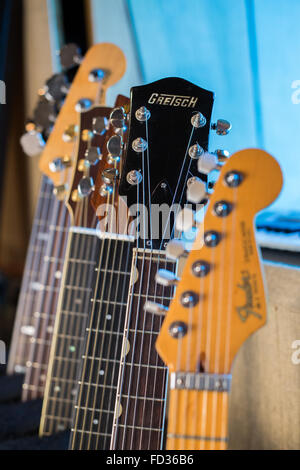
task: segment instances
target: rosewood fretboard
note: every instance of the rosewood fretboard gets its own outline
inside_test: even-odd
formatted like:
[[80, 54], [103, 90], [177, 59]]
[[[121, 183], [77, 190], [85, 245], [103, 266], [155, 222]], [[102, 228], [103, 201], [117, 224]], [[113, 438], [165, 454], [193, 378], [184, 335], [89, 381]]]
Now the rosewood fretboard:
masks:
[[123, 350], [128, 353], [122, 355], [117, 391], [117, 400], [114, 419], [111, 448], [116, 450], [123, 449], [161, 449], [163, 444], [166, 401], [167, 369], [156, 352], [155, 344], [163, 319], [162, 317], [144, 311], [144, 305], [147, 300], [168, 306], [173, 294], [173, 287], [161, 287], [155, 283], [155, 276], [158, 270], [163, 268], [175, 272], [176, 264], [166, 259], [164, 251], [135, 249], [132, 264], [132, 279], [136, 281], [131, 285], [126, 316]]

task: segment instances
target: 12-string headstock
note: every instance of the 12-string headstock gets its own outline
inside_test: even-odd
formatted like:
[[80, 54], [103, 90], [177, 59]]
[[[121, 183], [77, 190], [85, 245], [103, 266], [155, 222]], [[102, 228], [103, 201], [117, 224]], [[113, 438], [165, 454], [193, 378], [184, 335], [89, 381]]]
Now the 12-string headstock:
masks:
[[258, 251], [256, 246], [254, 228], [254, 220], [256, 213], [272, 203], [282, 188], [282, 174], [277, 161], [264, 151], [255, 149], [248, 149], [235, 153], [222, 168], [204, 220], [204, 244], [202, 249], [201, 233], [197, 238], [185, 264], [181, 279], [177, 285], [176, 294], [166, 315], [156, 346], [159, 354], [172, 372], [201, 372], [219, 374], [229, 374], [235, 355], [248, 336], [264, 325], [266, 318], [266, 304], [263, 279]]
[[107, 89], [118, 81], [124, 74], [126, 67], [126, 62], [123, 52], [116, 46], [109, 43], [102, 43], [93, 46], [87, 53], [82, 62], [76, 75], [48, 140], [39, 162], [40, 169], [45, 174], [53, 181], [58, 196], [63, 200], [72, 183], [72, 175], [74, 168], [74, 151], [76, 151], [76, 129], [79, 119], [79, 112], [85, 111], [89, 109], [94, 105], [104, 105], [105, 99]]
[[[198, 159], [208, 150], [209, 132], [211, 125], [211, 116], [214, 96], [212, 92], [203, 89], [181, 78], [166, 78], [144, 86], [133, 87], [131, 91], [130, 114], [127, 146], [124, 153], [124, 161], [119, 190], [120, 195], [126, 196], [129, 208], [143, 205], [150, 213], [150, 208], [155, 204], [161, 205], [166, 204], [170, 210], [172, 206], [178, 204], [183, 205], [186, 201], [187, 182], [194, 176], [200, 177], [197, 168]], [[141, 235], [148, 240], [147, 247], [161, 246], [162, 239], [170, 238], [164, 235], [164, 226], [160, 227], [159, 233], [155, 237], [150, 216], [147, 224], [150, 233]]]

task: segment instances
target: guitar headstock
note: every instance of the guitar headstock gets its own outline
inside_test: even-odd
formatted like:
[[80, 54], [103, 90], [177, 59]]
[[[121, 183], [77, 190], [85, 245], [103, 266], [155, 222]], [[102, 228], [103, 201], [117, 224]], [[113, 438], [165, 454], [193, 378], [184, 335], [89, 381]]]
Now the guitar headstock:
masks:
[[93, 105], [104, 105], [105, 99], [107, 89], [118, 81], [125, 74], [126, 62], [124, 55], [120, 49], [113, 44], [107, 43], [101, 43], [91, 47], [82, 61], [80, 66], [53, 128], [39, 162], [40, 170], [52, 180], [57, 192], [61, 199], [64, 198], [71, 185], [74, 168], [74, 151], [76, 147], [77, 127], [79, 119], [79, 113], [91, 109]]
[[280, 168], [276, 160], [264, 151], [256, 149], [247, 149], [234, 154], [222, 168], [204, 218], [204, 236], [199, 234], [188, 257], [176, 290], [175, 296], [166, 315], [156, 346], [161, 357], [172, 372], [200, 372], [222, 374], [228, 374], [237, 351], [251, 334], [264, 325], [266, 321], [266, 304], [263, 277], [260, 264], [260, 259], [255, 240], [254, 221], [256, 213], [272, 203], [280, 192], [282, 185], [282, 176]]
[[[160, 227], [153, 227], [150, 215], [154, 205], [166, 205], [168, 211], [178, 204], [183, 205], [186, 201], [187, 182], [193, 177], [202, 178], [197, 169], [198, 160], [208, 149], [209, 133], [211, 126], [211, 118], [214, 96], [212, 92], [203, 89], [181, 78], [165, 78], [144, 86], [132, 87], [131, 92], [129, 128], [127, 145], [124, 152], [124, 160], [119, 189], [120, 196], [126, 197], [127, 204], [133, 217], [135, 211], [140, 214], [140, 236], [147, 240], [147, 247], [161, 246], [163, 241], [171, 237], [165, 235], [166, 229], [163, 221]], [[139, 211], [142, 206], [147, 213], [147, 217]], [[148, 229], [146, 234], [146, 225]]]

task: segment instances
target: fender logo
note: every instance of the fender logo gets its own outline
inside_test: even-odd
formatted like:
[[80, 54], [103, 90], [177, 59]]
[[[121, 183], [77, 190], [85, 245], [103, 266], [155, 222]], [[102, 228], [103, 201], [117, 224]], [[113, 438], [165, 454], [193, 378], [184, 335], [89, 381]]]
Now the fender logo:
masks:
[[251, 283], [251, 277], [249, 271], [241, 271], [242, 279], [242, 284], [238, 284], [237, 287], [244, 291], [246, 298], [245, 305], [235, 308], [242, 322], [246, 321], [250, 315], [252, 315], [261, 320], [262, 316], [254, 310], [253, 303], [253, 291]]
[[156, 93], [152, 93], [152, 94], [147, 102], [151, 104], [166, 105], [164, 106], [188, 107], [186, 108], [192, 107], [194, 108], [198, 100], [198, 98], [196, 97], [177, 95], [162, 94]]

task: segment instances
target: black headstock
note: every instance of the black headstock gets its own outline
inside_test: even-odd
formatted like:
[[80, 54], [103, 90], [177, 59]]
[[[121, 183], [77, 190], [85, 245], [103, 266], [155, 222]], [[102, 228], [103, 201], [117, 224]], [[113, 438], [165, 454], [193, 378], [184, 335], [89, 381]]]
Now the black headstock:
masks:
[[[194, 175], [206, 181], [206, 176], [199, 174], [197, 168], [197, 154], [191, 159], [192, 150], [205, 153], [208, 149], [209, 135], [214, 94], [181, 78], [165, 78], [147, 85], [131, 88], [130, 118], [127, 148], [125, 150], [123, 169], [119, 189], [119, 194], [127, 197], [127, 204], [129, 208], [137, 203], [145, 205], [149, 209], [151, 204], [178, 204], [183, 205], [186, 201], [186, 188], [187, 180]], [[140, 180], [138, 184], [133, 183]]]

